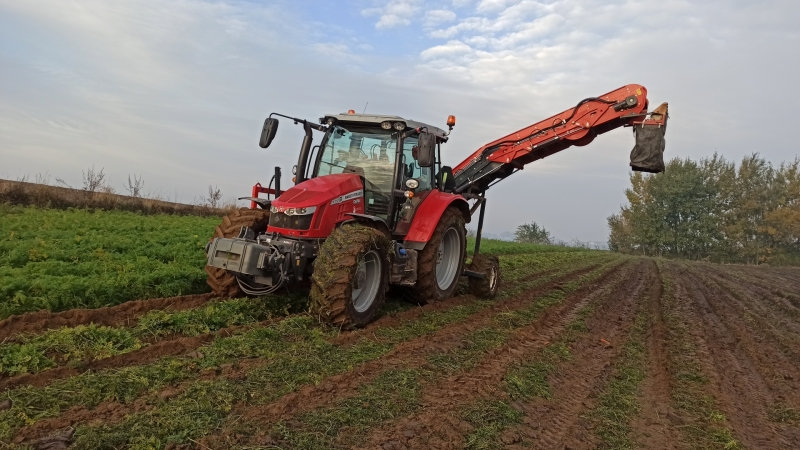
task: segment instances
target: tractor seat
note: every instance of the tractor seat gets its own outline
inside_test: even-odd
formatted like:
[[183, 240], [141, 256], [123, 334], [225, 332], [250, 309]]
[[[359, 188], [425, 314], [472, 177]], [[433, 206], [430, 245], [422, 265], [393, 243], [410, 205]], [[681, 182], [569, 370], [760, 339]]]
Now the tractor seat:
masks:
[[443, 166], [437, 175], [437, 184], [440, 188], [442, 190], [446, 192], [452, 192], [455, 188], [455, 179], [453, 175], [452, 168], [448, 166]]

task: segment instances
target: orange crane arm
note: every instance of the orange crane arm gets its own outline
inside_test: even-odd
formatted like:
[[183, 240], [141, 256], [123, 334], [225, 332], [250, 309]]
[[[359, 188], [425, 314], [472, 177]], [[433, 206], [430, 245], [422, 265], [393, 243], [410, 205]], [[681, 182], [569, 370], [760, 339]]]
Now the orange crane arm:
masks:
[[646, 87], [635, 84], [630, 84], [598, 97], [584, 99], [572, 108], [484, 145], [453, 169], [455, 180], [455, 192], [481, 194], [496, 182], [522, 169], [525, 165], [573, 146], [587, 145], [598, 135], [622, 126], [636, 126], [637, 145], [631, 155], [631, 165], [634, 171], [663, 172], [664, 133], [668, 116], [666, 102], [649, 114]]

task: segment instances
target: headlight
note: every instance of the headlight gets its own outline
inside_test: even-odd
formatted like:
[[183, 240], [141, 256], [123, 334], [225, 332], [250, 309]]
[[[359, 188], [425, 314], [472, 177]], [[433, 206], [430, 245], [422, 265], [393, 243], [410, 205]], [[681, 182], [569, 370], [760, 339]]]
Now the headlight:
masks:
[[406, 187], [410, 189], [416, 189], [419, 185], [419, 184], [418, 180], [414, 179], [408, 179], [405, 184], [406, 184]]
[[270, 211], [272, 213], [278, 213], [278, 208], [275, 206], [271, 206]]
[[403, 122], [395, 122], [393, 125], [394, 129], [398, 131], [401, 131], [405, 129], [406, 128], [406, 124]]
[[387, 130], [388, 130], [392, 128], [392, 123], [389, 121], [385, 121], [381, 123], [381, 128]]

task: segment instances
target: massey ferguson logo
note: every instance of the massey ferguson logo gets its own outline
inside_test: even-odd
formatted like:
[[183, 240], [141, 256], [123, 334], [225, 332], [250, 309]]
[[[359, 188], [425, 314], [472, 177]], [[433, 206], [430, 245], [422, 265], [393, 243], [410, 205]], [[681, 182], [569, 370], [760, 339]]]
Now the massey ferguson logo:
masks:
[[358, 198], [363, 197], [363, 190], [358, 190], [341, 196], [331, 201], [330, 205], [335, 205], [343, 202]]

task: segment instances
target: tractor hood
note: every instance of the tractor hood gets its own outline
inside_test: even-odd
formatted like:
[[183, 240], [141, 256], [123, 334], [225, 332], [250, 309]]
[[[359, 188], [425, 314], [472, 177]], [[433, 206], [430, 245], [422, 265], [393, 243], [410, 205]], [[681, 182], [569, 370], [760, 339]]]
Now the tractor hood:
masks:
[[318, 206], [329, 203], [336, 198], [358, 191], [363, 191], [363, 185], [358, 174], [347, 173], [349, 174], [337, 174], [318, 177], [307, 180], [293, 187], [281, 194], [281, 196], [272, 203], [273, 208], [282, 209]]

